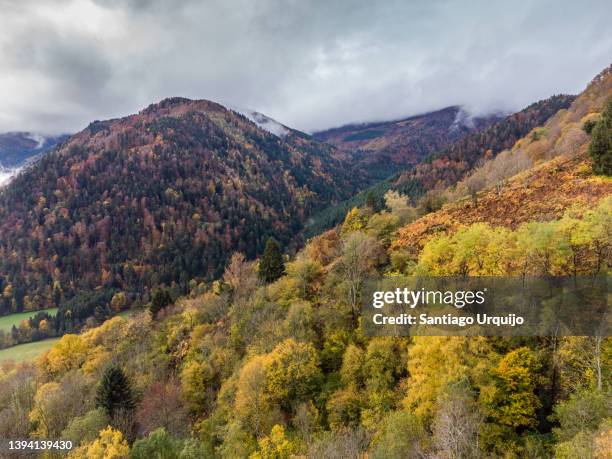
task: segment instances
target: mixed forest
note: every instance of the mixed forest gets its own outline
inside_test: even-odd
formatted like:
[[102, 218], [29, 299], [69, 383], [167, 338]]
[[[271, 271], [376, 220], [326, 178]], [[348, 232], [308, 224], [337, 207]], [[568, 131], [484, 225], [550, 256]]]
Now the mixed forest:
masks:
[[313, 133], [314, 137], [335, 146], [339, 155], [350, 160], [352, 169], [365, 168], [373, 172], [378, 179], [385, 179], [418, 163], [425, 157], [432, 152], [441, 150], [469, 134], [481, 131], [504, 117], [500, 114], [476, 117], [471, 117], [461, 107], [453, 106], [444, 109], [399, 120], [374, 123], [355, 124]]
[[0, 314], [60, 307], [59, 322], [71, 310], [71, 318], [57, 325], [59, 331], [72, 329], [93, 314], [101, 318], [105, 312], [95, 308], [108, 302], [115, 293], [122, 292], [129, 302], [148, 302], [155, 286], [166, 285], [176, 296], [188, 292], [194, 282], [207, 282], [219, 277], [231, 253], [238, 250], [251, 259], [261, 252], [268, 237], [273, 236], [286, 245], [291, 241], [311, 213], [329, 203], [346, 198], [367, 178], [345, 170], [340, 162], [332, 157], [332, 148], [294, 130], [280, 138], [261, 129], [243, 116], [211, 102], [174, 98], [151, 106], [140, 113], [123, 119], [93, 123], [15, 178], [9, 186], [0, 190]]
[[[421, 215], [438, 210], [444, 202], [444, 192], [447, 187], [454, 185], [475, 167], [492, 158], [503, 150], [508, 149], [533, 129], [541, 126], [560, 110], [568, 108], [576, 97], [565, 95], [558, 95], [535, 103], [519, 112], [498, 120], [491, 118], [486, 122], [476, 123], [481, 129], [474, 129], [440, 149], [421, 150], [421, 158], [404, 172], [397, 172], [344, 201], [326, 208], [314, 215], [305, 229], [306, 234], [312, 236], [341, 223], [347, 212], [356, 206], [368, 205], [379, 211], [384, 205], [384, 196], [387, 191], [394, 190], [406, 195], [419, 209]], [[415, 120], [422, 122], [420, 117]]]
[[[351, 208], [337, 226], [308, 240], [299, 251], [290, 246], [289, 228], [298, 231], [321, 199], [343, 199], [327, 185], [342, 180], [347, 192], [355, 187], [332, 152], [300, 135], [283, 140], [260, 132], [237, 114], [216, 108], [193, 112], [190, 102], [171, 100], [131, 118], [93, 125], [0, 195], [0, 225], [4, 307], [14, 307], [16, 285], [23, 285], [23, 308], [57, 297], [57, 319], [40, 316], [38, 327], [58, 326], [59, 342], [32, 363], [0, 365], [0, 438], [69, 439], [75, 446], [69, 458], [239, 458], [262, 459], [317, 458], [609, 458], [612, 445], [612, 339], [605, 337], [372, 337], [365, 335], [356, 300], [365, 277], [524, 275], [608, 276], [612, 260], [612, 172], [610, 166], [612, 130], [612, 66], [597, 77], [578, 98], [552, 98], [558, 106], [540, 119], [537, 104], [516, 119], [518, 130], [505, 131], [497, 124], [433, 158], [399, 180], [434, 190], [418, 202], [408, 188], [386, 189], [382, 197]], [[205, 278], [194, 277], [185, 255], [199, 245], [177, 243], [191, 231], [219, 252], [202, 249], [193, 257], [214, 267]], [[233, 160], [253, 182], [230, 174], [219, 186], [191, 178]], [[115, 317], [105, 321], [106, 311], [129, 308], [136, 314], [130, 318]], [[138, 180], [155, 160], [166, 161], [156, 176]], [[206, 232], [213, 211], [229, 226]], [[184, 151], [224, 151], [213, 161]], [[260, 212], [236, 222], [230, 219], [249, 206]], [[34, 180], [37, 195], [24, 196], [25, 177]], [[166, 271], [165, 264], [152, 265], [163, 253], [177, 269]], [[131, 146], [126, 156], [114, 152], [121, 142]], [[133, 287], [147, 285], [147, 295], [135, 296]], [[146, 127], [147, 148], [135, 133]], [[152, 196], [134, 199], [145, 185]], [[207, 130], [206, 135], [184, 132], [196, 127]], [[294, 214], [299, 201], [308, 209]], [[181, 123], [196, 116], [198, 123]]]

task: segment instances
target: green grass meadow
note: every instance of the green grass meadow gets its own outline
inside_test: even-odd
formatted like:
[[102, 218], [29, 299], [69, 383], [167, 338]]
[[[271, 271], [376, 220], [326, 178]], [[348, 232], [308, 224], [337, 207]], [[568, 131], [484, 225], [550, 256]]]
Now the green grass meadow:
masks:
[[[0, 363], [5, 361], [12, 360], [16, 362], [22, 362], [29, 361], [34, 359], [51, 348], [55, 343], [59, 341], [60, 337], [55, 338], [51, 338], [31, 343], [21, 344], [4, 349], [0, 349]], [[18, 326], [20, 322], [33, 316], [37, 312], [26, 312], [24, 313], [18, 313], [0, 317], [0, 329], [9, 333], [13, 325]], [[133, 311], [129, 311], [120, 312], [119, 316], [127, 319], [133, 315]], [[57, 313], [57, 308], [44, 310], [53, 316]]]
[[[25, 312], [12, 314], [0, 317], [0, 330], [7, 332], [11, 330], [13, 325], [18, 327], [21, 321], [26, 320], [35, 315], [38, 311], [31, 311]], [[53, 317], [57, 313], [57, 308], [43, 310]]]
[[34, 359], [51, 348], [61, 338], [52, 338], [36, 342], [17, 345], [4, 349], [0, 350], [0, 363], [9, 360], [13, 360], [16, 362], [22, 362], [29, 361]]

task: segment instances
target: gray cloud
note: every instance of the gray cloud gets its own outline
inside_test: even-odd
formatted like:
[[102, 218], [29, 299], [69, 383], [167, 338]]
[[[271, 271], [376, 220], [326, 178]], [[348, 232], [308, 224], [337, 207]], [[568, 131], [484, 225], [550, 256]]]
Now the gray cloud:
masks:
[[495, 110], [514, 110], [555, 93], [577, 93], [595, 74], [612, 62], [612, 31], [608, 23], [612, 13], [612, 4], [606, 0], [583, 3], [568, 0], [552, 1], [492, 2], [487, 0], [379, 1], [234, 0], [182, 1], [108, 0], [14, 1], [0, 0], [0, 115], [0, 130], [36, 130], [51, 133], [80, 130], [91, 120], [126, 115], [162, 98], [177, 95], [195, 98], [206, 98], [263, 112], [288, 125], [308, 131], [351, 122], [396, 118], [461, 103], [477, 114]]

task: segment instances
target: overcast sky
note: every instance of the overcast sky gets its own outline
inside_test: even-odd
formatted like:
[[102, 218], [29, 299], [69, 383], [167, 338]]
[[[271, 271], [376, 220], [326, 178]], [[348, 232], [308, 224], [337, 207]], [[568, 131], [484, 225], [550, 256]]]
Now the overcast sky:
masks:
[[462, 103], [474, 113], [516, 110], [555, 93], [577, 93], [612, 60], [612, 2], [608, 0], [579, 2], [575, 0], [534, 1], [450, 0], [403, 1], [295, 0], [197, 0], [189, 1], [101, 0], [0, 0], [0, 130], [32, 130], [46, 133], [73, 132], [84, 128], [91, 120], [124, 116], [171, 95], [210, 99], [235, 106], [260, 111], [291, 127], [311, 131], [352, 122], [391, 119]]

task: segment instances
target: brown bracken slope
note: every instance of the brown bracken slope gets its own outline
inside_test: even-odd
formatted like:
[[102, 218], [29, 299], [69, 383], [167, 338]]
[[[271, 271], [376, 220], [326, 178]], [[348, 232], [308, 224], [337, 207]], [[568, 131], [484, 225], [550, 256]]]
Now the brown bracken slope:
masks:
[[602, 197], [612, 194], [612, 179], [592, 176], [590, 160], [584, 154], [573, 158], [559, 157], [517, 176], [499, 193], [493, 189], [480, 193], [476, 206], [469, 197], [445, 206], [440, 211], [429, 214], [402, 228], [392, 248], [420, 248], [434, 235], [441, 232], [452, 232], [462, 225], [467, 225], [478, 222], [486, 222], [494, 226], [502, 226], [513, 228], [526, 221], [539, 220], [544, 221], [559, 218], [567, 208], [573, 206], [589, 208], [595, 205]]
[[[612, 178], [593, 176], [590, 158], [587, 153], [590, 137], [582, 128], [586, 120], [597, 119], [605, 103], [612, 95], [612, 65], [598, 75], [574, 101], [567, 110], [561, 110], [542, 127], [533, 129], [529, 134], [516, 142], [513, 148], [493, 158], [472, 172], [472, 177], [480, 175], [486, 183], [485, 189], [477, 194], [475, 200], [465, 197], [448, 204], [438, 211], [424, 216], [401, 229], [391, 249], [408, 248], [418, 249], [436, 233], [454, 231], [460, 226], [480, 222], [486, 222], [492, 225], [513, 228], [526, 221], [546, 221], [560, 217], [571, 206], [584, 209], [594, 206], [602, 197], [612, 194]], [[465, 194], [466, 184], [470, 179], [469, 175], [452, 192], [455, 196]], [[504, 170], [516, 171], [504, 176]]]

